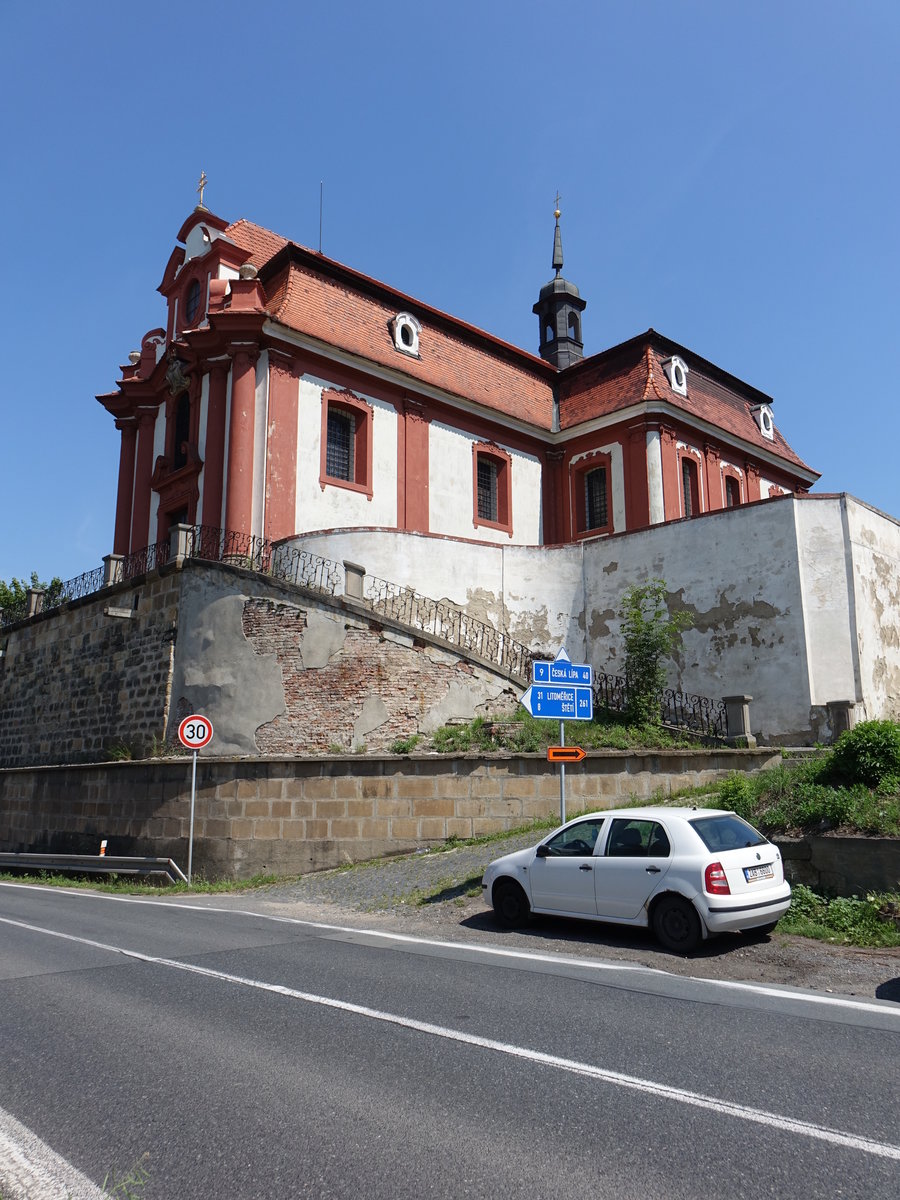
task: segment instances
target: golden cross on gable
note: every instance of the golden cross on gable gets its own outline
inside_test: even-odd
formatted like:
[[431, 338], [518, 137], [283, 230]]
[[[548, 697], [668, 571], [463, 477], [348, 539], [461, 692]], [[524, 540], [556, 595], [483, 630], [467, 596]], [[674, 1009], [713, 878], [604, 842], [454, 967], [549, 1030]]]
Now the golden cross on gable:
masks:
[[205, 171], [201, 170], [201, 174], [198, 183], [197, 191], [199, 194], [199, 206], [204, 208], [203, 201], [203, 193], [208, 181]]

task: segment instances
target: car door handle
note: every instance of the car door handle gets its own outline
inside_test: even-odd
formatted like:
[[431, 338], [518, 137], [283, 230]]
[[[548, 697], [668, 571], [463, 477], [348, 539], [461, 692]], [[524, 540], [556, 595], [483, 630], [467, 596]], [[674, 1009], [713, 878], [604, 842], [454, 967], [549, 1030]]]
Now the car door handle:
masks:
[[588, 864], [583, 864], [579, 866], [579, 870], [584, 871], [591, 871], [592, 867]]
[[645, 868], [646, 873], [660, 873], [660, 868], [654, 865], [652, 865]]

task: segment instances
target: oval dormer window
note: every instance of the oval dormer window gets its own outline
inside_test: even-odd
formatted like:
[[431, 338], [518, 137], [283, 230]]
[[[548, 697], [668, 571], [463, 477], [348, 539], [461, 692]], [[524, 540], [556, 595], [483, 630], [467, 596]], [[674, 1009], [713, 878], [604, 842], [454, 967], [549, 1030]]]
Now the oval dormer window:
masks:
[[415, 356], [419, 355], [419, 337], [421, 326], [417, 319], [409, 313], [400, 313], [392, 320], [393, 340], [395, 348], [401, 352]]
[[687, 397], [687, 380], [689, 369], [684, 361], [678, 356], [673, 356], [662, 361], [662, 367], [672, 389], [676, 394]]
[[762, 434], [767, 440], [774, 441], [774, 422], [771, 408], [766, 404], [762, 404], [754, 407], [751, 411], [758, 426]]

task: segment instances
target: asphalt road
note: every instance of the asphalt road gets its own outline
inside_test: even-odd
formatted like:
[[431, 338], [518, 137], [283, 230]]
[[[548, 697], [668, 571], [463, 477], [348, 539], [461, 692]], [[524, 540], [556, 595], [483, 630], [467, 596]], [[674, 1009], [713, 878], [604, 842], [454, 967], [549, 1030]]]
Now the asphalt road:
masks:
[[889, 1002], [678, 976], [636, 965], [492, 945], [455, 943], [404, 933], [300, 921], [203, 902], [151, 901], [0, 883], [0, 1194], [4, 1200], [96, 1197], [108, 1172], [115, 1181], [144, 1156], [150, 1179], [135, 1196], [246, 1199], [280, 1197], [623, 1197], [890, 1197], [900, 1195], [900, 1005]]

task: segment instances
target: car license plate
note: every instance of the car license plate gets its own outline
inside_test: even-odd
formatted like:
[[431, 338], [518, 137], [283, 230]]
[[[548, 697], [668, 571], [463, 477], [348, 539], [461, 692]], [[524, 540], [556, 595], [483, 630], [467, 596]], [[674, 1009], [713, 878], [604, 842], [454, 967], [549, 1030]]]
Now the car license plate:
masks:
[[773, 877], [773, 871], [771, 863], [764, 865], [744, 868], [744, 874], [747, 882], [751, 882], [763, 879], [768, 879]]

